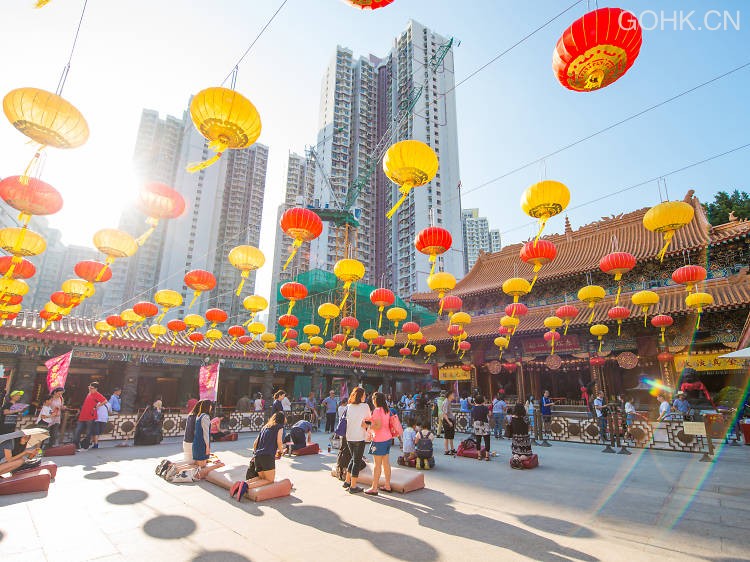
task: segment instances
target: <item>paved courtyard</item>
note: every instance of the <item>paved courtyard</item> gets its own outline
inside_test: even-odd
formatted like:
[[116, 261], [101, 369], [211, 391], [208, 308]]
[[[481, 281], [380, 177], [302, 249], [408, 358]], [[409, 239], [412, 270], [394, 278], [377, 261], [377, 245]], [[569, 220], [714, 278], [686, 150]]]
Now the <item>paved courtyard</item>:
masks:
[[[350, 496], [328, 472], [335, 459], [331, 453], [279, 461], [279, 476], [292, 478], [295, 488], [290, 497], [257, 504], [230, 500], [226, 492], [208, 483], [170, 485], [152, 473], [158, 459], [179, 452], [179, 441], [152, 447], [105, 448], [58, 459], [60, 470], [47, 495], [0, 496], [0, 561], [146, 560], [153, 558], [173, 561], [360, 560], [506, 560], [583, 561], [700, 560], [718, 562], [750, 559], [750, 447], [725, 447], [716, 463], [700, 463], [697, 456], [679, 453], [635, 451], [631, 456], [602, 454], [599, 447], [565, 444], [539, 449], [541, 467], [530, 471], [512, 471], [508, 465], [509, 441], [492, 442], [501, 455], [490, 463], [439, 456], [436, 469], [426, 473], [427, 489], [406, 495]], [[217, 444], [216, 449], [229, 464], [245, 460], [251, 436], [243, 435], [237, 443]]]

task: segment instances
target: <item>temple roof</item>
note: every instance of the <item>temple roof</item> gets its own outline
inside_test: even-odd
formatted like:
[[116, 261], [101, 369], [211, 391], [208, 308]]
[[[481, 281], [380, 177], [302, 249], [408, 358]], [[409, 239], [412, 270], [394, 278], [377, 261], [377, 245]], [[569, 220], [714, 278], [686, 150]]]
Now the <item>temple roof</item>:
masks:
[[[646, 230], [641, 220], [649, 208], [643, 208], [632, 212], [603, 218], [574, 230], [566, 228], [564, 234], [555, 234], [543, 237], [557, 246], [557, 258], [539, 271], [538, 283], [560, 279], [598, 269], [600, 259], [612, 250], [632, 253], [640, 263], [656, 259], [663, 245], [663, 235]], [[519, 254], [522, 243], [505, 246], [500, 252], [481, 254], [471, 271], [459, 282], [451, 294], [464, 297], [491, 291], [496, 292], [501, 290], [502, 283], [508, 278], [521, 276], [530, 279], [533, 275], [533, 267], [520, 261]], [[691, 190], [684, 199], [695, 208], [695, 218], [687, 225], [676, 232], [667, 254], [672, 255], [729, 242], [750, 234], [750, 221], [735, 221], [714, 227], [709, 223], [703, 206]], [[413, 302], [429, 303], [438, 301], [435, 293], [418, 293], [411, 296]]]
[[359, 359], [349, 357], [349, 350], [340, 351], [335, 357], [324, 348], [313, 363], [311, 352], [304, 354], [296, 348], [289, 353], [283, 348], [271, 351], [270, 356], [257, 341], [248, 345], [246, 350], [241, 345], [225, 334], [210, 350], [206, 339], [193, 350], [193, 344], [185, 335], [178, 335], [174, 346], [170, 345], [172, 337], [169, 333], [161, 338], [159, 343], [152, 349], [153, 339], [146, 326], [134, 327], [127, 331], [119, 329], [113, 332], [111, 341], [106, 334], [102, 339], [94, 328], [95, 320], [90, 319], [66, 317], [51, 324], [48, 329], [41, 333], [44, 322], [37, 314], [29, 311], [22, 311], [17, 318], [0, 327], [0, 338], [27, 340], [56, 344], [91, 346], [103, 348], [151, 351], [172, 355], [196, 355], [202, 357], [208, 356], [274, 363], [288, 363], [343, 367], [362, 367], [387, 371], [397, 371], [419, 374], [428, 374], [431, 366], [398, 357], [381, 358], [366, 353]]

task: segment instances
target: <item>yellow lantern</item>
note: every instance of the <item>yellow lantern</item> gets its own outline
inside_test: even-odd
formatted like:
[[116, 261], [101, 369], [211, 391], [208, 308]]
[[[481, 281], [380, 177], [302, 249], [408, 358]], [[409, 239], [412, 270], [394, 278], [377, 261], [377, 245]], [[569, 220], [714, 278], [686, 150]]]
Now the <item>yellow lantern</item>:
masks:
[[499, 336], [494, 339], [494, 345], [498, 347], [501, 351], [507, 348], [509, 344], [509, 340], [503, 336]]
[[383, 348], [378, 348], [375, 353], [380, 359], [377, 363], [378, 364], [382, 363], [382, 359], [388, 356], [389, 354], [388, 350]]
[[152, 348], [155, 348], [158, 341], [161, 336], [165, 335], [167, 331], [166, 327], [159, 324], [154, 324], [149, 326], [148, 330], [154, 339], [153, 343]]
[[250, 146], [259, 138], [261, 131], [261, 122], [259, 114], [254, 105], [246, 98], [234, 90], [221, 87], [211, 87], [201, 91], [192, 98], [190, 105], [190, 112], [191, 118], [197, 130], [209, 141], [208, 148], [217, 153], [213, 157], [205, 161], [188, 166], [187, 171], [193, 173], [206, 168], [218, 161], [224, 151], [228, 149], [242, 149]]
[[316, 336], [320, 333], [320, 329], [317, 325], [313, 324], [308, 324], [303, 327], [303, 333], [308, 336], [309, 340], [310, 339], [314, 336]]
[[270, 342], [263, 345], [267, 352], [267, 358], [269, 358], [272, 351], [276, 349], [277, 347], [277, 343], [275, 342]]
[[324, 344], [324, 340], [322, 337], [318, 336], [314, 336], [310, 337], [309, 342], [312, 345], [317, 346], [321, 346]]
[[512, 336], [520, 323], [520, 319], [518, 317], [514, 317], [505, 315], [500, 319], [500, 325], [508, 330], [509, 334]]
[[275, 341], [276, 337], [275, 334], [269, 332], [265, 332], [260, 335], [260, 339], [262, 343], [269, 343]]
[[[137, 241], [129, 234], [121, 230], [113, 229], [102, 229], [95, 233], [93, 239], [94, 246], [106, 256], [105, 264], [109, 267], [116, 259], [129, 257], [135, 254], [139, 247]], [[100, 271], [95, 280], [97, 282], [101, 280], [108, 268], [104, 267]]]
[[688, 203], [681, 201], [665, 201], [649, 209], [643, 218], [643, 226], [650, 231], [663, 234], [664, 244], [658, 255], [661, 262], [667, 250], [676, 231], [691, 222], [694, 217], [694, 207]]
[[635, 305], [640, 307], [641, 311], [644, 315], [644, 327], [647, 327], [648, 308], [659, 303], [659, 298], [658, 294], [652, 291], [645, 290], [634, 293], [631, 298], [631, 302]]
[[160, 323], [170, 309], [178, 307], [183, 304], [183, 299], [180, 293], [173, 290], [165, 289], [156, 292], [154, 296], [154, 302], [163, 308], [159, 316], [155, 320], [156, 324]]
[[97, 321], [95, 324], [95, 328], [99, 333], [100, 335], [97, 343], [100, 343], [102, 339], [105, 335], [108, 335], [108, 339], [112, 339], [112, 333], [117, 329], [113, 326], [112, 326], [105, 321]]
[[15, 268], [21, 261], [23, 257], [34, 256], [40, 254], [46, 250], [46, 242], [44, 238], [37, 233], [26, 228], [7, 227], [0, 229], [0, 248], [14, 256], [11, 261], [12, 264], [6, 273], [4, 277], [11, 277]]
[[369, 350], [371, 352], [373, 343], [371, 341], [380, 336], [377, 330], [371, 328], [365, 330], [361, 336], [368, 342], [370, 347]]
[[466, 325], [470, 324], [472, 319], [468, 313], [464, 312], [457, 312], [450, 316], [450, 324], [454, 324], [459, 325], [462, 329]]
[[255, 247], [247, 245], [240, 245], [232, 249], [228, 255], [228, 259], [231, 265], [241, 271], [241, 281], [236, 290], [236, 296], [240, 296], [244, 283], [248, 279], [250, 272], [258, 269], [264, 265], [265, 261], [265, 257], [261, 250]]
[[696, 330], [700, 329], [700, 322], [703, 309], [714, 304], [714, 299], [709, 293], [701, 292], [695, 292], [687, 296], [685, 302], [688, 307], [696, 310], [698, 315], [696, 325]]
[[405, 200], [412, 188], [421, 186], [428, 183], [435, 177], [439, 165], [438, 158], [433, 149], [423, 142], [415, 140], [405, 140], [393, 144], [387, 151], [383, 160], [383, 169], [387, 177], [399, 186], [400, 198], [392, 208], [385, 214], [389, 220]]
[[591, 335], [596, 336], [599, 341], [599, 345], [598, 352], [602, 352], [603, 337], [609, 333], [609, 329], [606, 325], [602, 324], [595, 324], [590, 327], [590, 331]]
[[220, 340], [223, 336], [222, 332], [217, 329], [213, 328], [206, 331], [205, 338], [210, 341], [209, 350], [210, 351], [216, 342], [216, 341]]
[[303, 342], [298, 345], [298, 349], [302, 351], [303, 355], [309, 351], [311, 351], [310, 350], [312, 346], [309, 342]]
[[592, 310], [588, 322], [590, 325], [593, 320], [595, 311], [594, 309], [596, 304], [604, 299], [606, 295], [606, 291], [603, 287], [595, 285], [586, 285], [578, 291], [578, 299], [588, 304], [588, 308]]
[[545, 318], [543, 322], [545, 327], [552, 331], [556, 331], [558, 329], [563, 326], [564, 323], [562, 319], [556, 316], [551, 316], [546, 318]]
[[325, 324], [323, 332], [323, 335], [326, 335], [331, 320], [339, 316], [340, 312], [340, 308], [332, 303], [322, 303], [318, 308], [318, 314], [321, 318], [325, 319]]
[[22, 297], [28, 293], [29, 287], [27, 283], [20, 279], [15, 279], [2, 277], [0, 280], [0, 303], [5, 303], [12, 297]]
[[431, 344], [428, 344], [424, 346], [424, 351], [426, 354], [425, 363], [430, 359], [431, 355], [437, 351], [437, 349], [435, 345]]
[[522, 195], [520, 203], [523, 211], [532, 218], [538, 219], [539, 223], [539, 229], [534, 242], [534, 246], [543, 232], [548, 219], [562, 212], [568, 205], [570, 201], [570, 192], [566, 185], [559, 182], [550, 180], [544, 180], [533, 185], [526, 189]]
[[430, 289], [438, 294], [440, 301], [440, 305], [438, 314], [441, 315], [443, 308], [443, 299], [446, 293], [453, 290], [456, 285], [456, 279], [452, 274], [445, 272], [438, 272], [428, 276], [428, 285]]
[[351, 284], [358, 281], [364, 277], [365, 273], [365, 267], [361, 262], [355, 259], [346, 258], [338, 261], [334, 267], [334, 275], [344, 283], [344, 296], [339, 308], [343, 308], [349, 295]]
[[531, 291], [531, 285], [525, 278], [511, 278], [502, 283], [502, 289], [505, 294], [514, 298], [513, 302], [516, 303], [519, 301], [519, 297], [524, 296]]
[[251, 322], [247, 327], [248, 333], [252, 334], [253, 338], [257, 338], [266, 332], [266, 327], [263, 323], [259, 322]]
[[202, 328], [205, 324], [205, 320], [202, 315], [194, 314], [190, 314], [185, 316], [183, 320], [188, 328], [186, 335], [188, 335], [197, 329]]
[[383, 346], [386, 350], [393, 348], [396, 344], [396, 343], [395, 339], [387, 338], [384, 343]]
[[398, 333], [398, 329], [399, 323], [403, 322], [407, 317], [407, 311], [400, 307], [391, 307], [386, 313], [386, 318], [393, 323], [394, 327], [394, 337]]
[[127, 328], [124, 333], [128, 332], [133, 325], [139, 324], [145, 320], [145, 318], [137, 314], [131, 309], [126, 309], [119, 315], [126, 323]]
[[61, 284], [61, 291], [70, 296], [72, 305], [69, 309], [76, 305], [80, 304], [84, 300], [91, 297], [95, 294], [95, 288], [93, 284], [83, 279], [68, 279]]
[[243, 307], [250, 312], [250, 319], [242, 325], [246, 326], [255, 320], [254, 319], [257, 313], [265, 310], [268, 306], [268, 300], [259, 295], [248, 295], [243, 301]]
[[360, 340], [356, 338], [349, 338], [346, 342], [347, 347], [350, 349], [350, 357], [352, 352], [358, 349], [360, 344]]

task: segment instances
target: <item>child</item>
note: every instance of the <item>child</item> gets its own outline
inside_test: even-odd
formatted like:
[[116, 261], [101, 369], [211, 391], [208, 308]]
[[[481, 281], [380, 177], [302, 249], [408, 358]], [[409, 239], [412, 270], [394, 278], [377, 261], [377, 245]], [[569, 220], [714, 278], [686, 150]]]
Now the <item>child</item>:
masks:
[[433, 445], [433, 441], [435, 437], [434, 433], [428, 428], [422, 428], [421, 426], [417, 426], [416, 435], [414, 439], [416, 458], [416, 468], [421, 469], [428, 470], [434, 466]]
[[407, 421], [407, 427], [403, 433], [403, 460], [405, 465], [409, 466], [410, 461], [416, 459], [415, 443], [416, 433], [416, 428], [415, 430], [416, 423], [414, 418], [410, 417]]

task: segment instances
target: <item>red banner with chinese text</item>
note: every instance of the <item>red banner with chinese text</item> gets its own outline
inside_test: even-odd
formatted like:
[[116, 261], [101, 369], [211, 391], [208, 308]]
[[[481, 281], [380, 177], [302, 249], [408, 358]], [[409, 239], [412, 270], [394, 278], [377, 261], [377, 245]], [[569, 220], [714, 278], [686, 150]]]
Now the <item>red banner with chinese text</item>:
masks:
[[45, 362], [48, 372], [47, 381], [48, 389], [50, 392], [55, 388], [64, 387], [66, 382], [72, 357], [72, 351], [67, 353], [53, 358]]
[[218, 388], [219, 366], [219, 362], [201, 367], [199, 373], [199, 388], [200, 400], [207, 400], [216, 401]]

